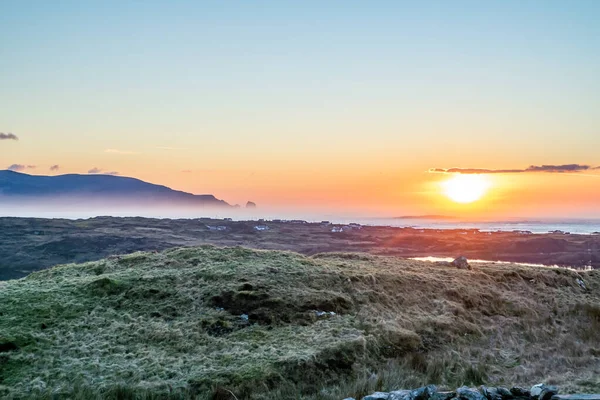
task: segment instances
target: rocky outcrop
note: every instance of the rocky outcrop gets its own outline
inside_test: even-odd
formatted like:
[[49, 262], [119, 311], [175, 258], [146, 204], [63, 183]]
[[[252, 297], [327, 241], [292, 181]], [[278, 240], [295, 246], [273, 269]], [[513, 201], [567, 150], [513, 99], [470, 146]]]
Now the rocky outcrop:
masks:
[[460, 256], [451, 262], [450, 264], [455, 267], [459, 269], [465, 269], [470, 270], [472, 269], [466, 257], [462, 256]]
[[[583, 394], [559, 395], [556, 387], [543, 384], [536, 384], [529, 390], [519, 387], [513, 387], [510, 389], [502, 387], [490, 387], [482, 386], [477, 389], [464, 386], [459, 388], [453, 392], [439, 392], [435, 385], [430, 385], [413, 390], [400, 390], [389, 392], [377, 392], [363, 397], [362, 400], [449, 400], [453, 399], [460, 400], [600, 400], [600, 394]], [[345, 400], [357, 400], [353, 398], [346, 398]]]

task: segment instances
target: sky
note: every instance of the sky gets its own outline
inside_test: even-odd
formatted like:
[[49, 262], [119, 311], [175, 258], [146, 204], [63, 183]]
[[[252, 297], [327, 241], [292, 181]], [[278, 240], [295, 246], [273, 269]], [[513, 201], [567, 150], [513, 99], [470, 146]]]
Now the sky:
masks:
[[[233, 204], [251, 200], [264, 207], [350, 211], [373, 215], [456, 214], [474, 216], [600, 216], [600, 158], [600, 2], [594, 0], [564, 1], [334, 1], [330, 2], [252, 1], [59, 1], [0, 0], [0, 133], [0, 169], [10, 167], [31, 174], [108, 173], [130, 176], [199, 194], [210, 193]], [[491, 186], [482, 199], [471, 204], [457, 204], [442, 194], [441, 183], [457, 173], [448, 168], [522, 171], [485, 174]], [[557, 166], [573, 164], [583, 167], [570, 171], [526, 170], [531, 166]]]

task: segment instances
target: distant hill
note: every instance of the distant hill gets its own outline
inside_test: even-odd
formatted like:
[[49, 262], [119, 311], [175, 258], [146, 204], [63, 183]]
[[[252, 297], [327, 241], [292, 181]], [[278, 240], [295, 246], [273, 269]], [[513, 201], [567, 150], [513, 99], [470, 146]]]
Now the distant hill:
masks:
[[135, 178], [106, 175], [91, 175], [69, 174], [54, 176], [46, 176], [30, 175], [3, 169], [0, 173], [0, 202], [55, 200], [62, 204], [85, 203], [109, 205], [122, 204], [133, 204], [145, 206], [158, 205], [207, 206], [230, 207], [228, 203], [209, 194], [199, 195], [174, 190], [165, 186], [152, 184]]

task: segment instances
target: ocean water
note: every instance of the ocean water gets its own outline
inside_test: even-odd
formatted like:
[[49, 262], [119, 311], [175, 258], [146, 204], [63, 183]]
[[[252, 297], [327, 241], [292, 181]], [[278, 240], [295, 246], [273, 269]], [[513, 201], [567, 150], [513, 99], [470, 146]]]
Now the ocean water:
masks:
[[367, 219], [369, 225], [380, 225], [400, 227], [411, 227], [419, 229], [477, 229], [488, 232], [499, 231], [529, 231], [533, 233], [546, 233], [558, 230], [575, 234], [592, 234], [596, 232], [600, 232], [600, 220], [556, 220], [522, 221], [497, 221], [475, 222], [465, 222], [457, 220], [437, 220], [415, 219]]
[[398, 227], [410, 227], [418, 229], [478, 229], [482, 231], [529, 231], [536, 234], [549, 232], [558, 230], [575, 234], [592, 234], [600, 231], [600, 219], [568, 219], [534, 220], [480, 221], [463, 221], [455, 219], [397, 218], [370, 217], [357, 215], [349, 216], [328, 213], [271, 211], [239, 209], [200, 210], [196, 213], [189, 210], [148, 209], [144, 210], [96, 210], [40, 211], [40, 209], [12, 209], [2, 208], [0, 212], [0, 217], [64, 218], [69, 219], [90, 218], [100, 216], [165, 218], [180, 219], [211, 218], [221, 219], [228, 218], [235, 220], [254, 220], [263, 219], [267, 221], [276, 219], [283, 220], [301, 220], [312, 222], [328, 221], [335, 224], [341, 224], [358, 223], [364, 225]]

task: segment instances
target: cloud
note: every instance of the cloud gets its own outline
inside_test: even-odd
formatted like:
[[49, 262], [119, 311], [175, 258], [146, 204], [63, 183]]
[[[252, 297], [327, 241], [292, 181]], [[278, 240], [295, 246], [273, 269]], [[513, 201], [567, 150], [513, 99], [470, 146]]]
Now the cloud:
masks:
[[6, 133], [0, 132], [0, 140], [13, 140], [17, 141], [19, 140], [17, 136], [12, 133]]
[[34, 169], [37, 167], [34, 165], [29, 165], [17, 164], [13, 164], [6, 168], [9, 170], [14, 171], [22, 171], [28, 169]]
[[524, 169], [492, 169], [470, 168], [450, 168], [446, 169], [442, 168], [433, 168], [428, 171], [431, 173], [469, 174], [498, 174], [521, 173], [537, 172], [558, 173], [581, 172], [596, 169], [600, 169], [600, 167], [592, 168], [591, 166], [582, 164], [565, 164], [563, 165], [544, 165], [538, 166], [532, 165]]
[[104, 150], [105, 153], [111, 153], [116, 154], [127, 155], [140, 154], [137, 152], [125, 150], [122, 150], [109, 148]]
[[191, 173], [194, 171], [187, 169], [189, 170], [183, 170], [180, 172], [185, 173]]
[[115, 171], [104, 171], [100, 168], [95, 167], [89, 170], [88, 169], [88, 174], [93, 174], [112, 175], [119, 175], [119, 172]]
[[52, 165], [50, 168], [51, 171], [58, 171], [60, 167], [59, 165]]

